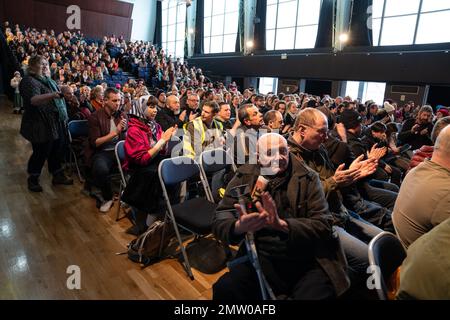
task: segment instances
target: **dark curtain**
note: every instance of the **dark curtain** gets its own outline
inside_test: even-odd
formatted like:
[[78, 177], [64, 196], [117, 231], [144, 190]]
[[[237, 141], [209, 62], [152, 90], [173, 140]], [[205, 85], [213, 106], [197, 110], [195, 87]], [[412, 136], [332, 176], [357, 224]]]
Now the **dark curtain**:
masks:
[[373, 0], [360, 0], [356, 1], [353, 1], [353, 7], [351, 19], [349, 43], [347, 44], [350, 46], [372, 46], [372, 30], [368, 28], [367, 23], [370, 15], [367, 12], [368, 7], [372, 6]]
[[334, 14], [333, 9], [333, 4], [334, 0], [323, 0], [320, 12], [319, 18], [318, 31], [315, 46], [315, 48], [324, 48], [333, 46], [333, 16]]
[[158, 47], [162, 47], [162, 4], [159, 0], [156, 3], [156, 20], [154, 37], [153, 41], [154, 45]]
[[267, 0], [257, 0], [256, 11], [255, 31], [254, 38], [254, 48], [256, 51], [261, 50], [266, 50], [266, 20], [267, 4]]
[[195, 33], [194, 48], [194, 55], [197, 54], [203, 54], [204, 52], [204, 0], [197, 0], [196, 15]]
[[239, 3], [239, 10], [238, 25], [238, 29], [236, 43], [235, 51], [238, 52], [243, 52], [244, 48], [244, 25], [245, 21], [244, 12], [244, 0], [240, 0]]
[[190, 36], [188, 30], [189, 32], [188, 19], [188, 8], [186, 8], [185, 23], [185, 29], [184, 46], [184, 57], [187, 58], [188, 56], [188, 37]]
[[2, 30], [0, 30], [0, 75], [1, 79], [0, 83], [2, 86], [2, 92], [6, 93], [7, 96], [12, 100], [14, 96], [14, 89], [10, 85], [10, 81], [13, 76], [15, 71], [21, 71], [22, 77], [24, 76], [19, 63], [15, 55], [12, 51], [8, 45], [4, 34]]
[[3, 81], [4, 75], [2, 66], [3, 60], [4, 59], [0, 60], [0, 95], [4, 94], [5, 93], [6, 85], [4, 85], [4, 79]]

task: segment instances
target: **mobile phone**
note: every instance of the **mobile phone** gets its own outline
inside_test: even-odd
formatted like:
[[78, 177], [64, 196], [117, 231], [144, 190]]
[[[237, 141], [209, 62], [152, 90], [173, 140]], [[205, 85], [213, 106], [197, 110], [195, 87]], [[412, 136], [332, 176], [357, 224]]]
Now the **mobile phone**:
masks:
[[385, 141], [381, 141], [376, 144], [376, 148], [382, 148], [387, 147], [387, 143]]

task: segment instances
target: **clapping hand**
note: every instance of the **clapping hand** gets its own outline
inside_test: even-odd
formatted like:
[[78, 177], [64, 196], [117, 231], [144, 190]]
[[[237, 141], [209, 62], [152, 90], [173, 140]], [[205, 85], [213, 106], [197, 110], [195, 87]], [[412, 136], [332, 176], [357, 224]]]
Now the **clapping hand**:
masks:
[[235, 204], [234, 206], [237, 211], [239, 215], [239, 219], [236, 221], [235, 226], [234, 232], [237, 234], [244, 234], [248, 232], [255, 232], [265, 227], [267, 223], [268, 213], [266, 212], [262, 214], [258, 212], [246, 213], [244, 212], [239, 204]]
[[367, 155], [368, 159], [374, 159], [378, 160], [385, 156], [385, 155], [387, 152], [387, 147], [385, 147], [377, 148], [377, 144], [374, 144], [371, 149], [368, 153]]
[[288, 225], [286, 221], [280, 218], [277, 212], [276, 204], [275, 202], [268, 192], [264, 192], [261, 196], [262, 205], [260, 202], [256, 202], [256, 208], [260, 214], [267, 214], [267, 226], [269, 226], [276, 230], [281, 231], [288, 232]]
[[333, 177], [332, 177], [336, 183], [339, 187], [344, 187], [349, 185], [353, 183], [357, 177], [358, 175], [358, 168], [352, 168], [345, 170], [344, 171], [345, 164], [343, 163], [337, 168]]
[[378, 160], [373, 158], [370, 158], [366, 160], [363, 160], [364, 156], [365, 155], [360, 155], [359, 157], [354, 160], [350, 166], [350, 169], [357, 169], [358, 171], [357, 176], [356, 174], [355, 180], [358, 180], [366, 177], [374, 173], [375, 172], [378, 165]]
[[175, 135], [177, 130], [177, 126], [176, 125], [174, 126], [169, 128], [162, 134], [161, 138], [165, 140], [166, 142], [170, 140]]
[[189, 116], [189, 121], [191, 121], [197, 118], [198, 116], [198, 114], [194, 112], [192, 112]]
[[186, 115], [186, 110], [184, 110], [184, 111], [180, 113], [179, 118], [179, 120], [184, 122]]
[[428, 133], [428, 129], [426, 128], [420, 131], [420, 135], [427, 135]]

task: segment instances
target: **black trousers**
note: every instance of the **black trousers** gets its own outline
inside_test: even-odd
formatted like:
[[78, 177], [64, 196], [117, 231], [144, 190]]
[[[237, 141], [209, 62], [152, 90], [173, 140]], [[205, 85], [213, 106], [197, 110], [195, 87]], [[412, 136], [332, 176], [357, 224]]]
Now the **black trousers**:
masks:
[[58, 140], [54, 140], [42, 143], [32, 143], [32, 148], [33, 152], [28, 162], [28, 166], [27, 171], [29, 175], [35, 176], [39, 176], [46, 160], [48, 164], [48, 169], [50, 173], [54, 175], [62, 171], [61, 162], [61, 143], [60, 139], [56, 139]]
[[[330, 279], [317, 263], [301, 266], [296, 263], [294, 264], [284, 262], [278, 263], [264, 259], [260, 259], [264, 265], [264, 274], [276, 296], [297, 300], [317, 300], [332, 299], [336, 298], [335, 291]], [[223, 275], [213, 286], [213, 300], [262, 300], [261, 292], [256, 272], [252, 265], [247, 262], [231, 267], [229, 272]]]
[[110, 173], [111, 175], [112, 170], [116, 165], [116, 161], [114, 151], [101, 151], [96, 153], [93, 157], [92, 166], [92, 170], [93, 184], [101, 190], [103, 199], [106, 201], [113, 200], [113, 190], [112, 192]]

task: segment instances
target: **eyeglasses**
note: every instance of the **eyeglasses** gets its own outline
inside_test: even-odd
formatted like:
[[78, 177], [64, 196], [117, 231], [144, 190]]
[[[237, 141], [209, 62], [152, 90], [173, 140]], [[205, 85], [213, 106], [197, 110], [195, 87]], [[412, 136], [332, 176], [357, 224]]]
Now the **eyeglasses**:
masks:
[[304, 124], [300, 124], [302, 125], [310, 128], [314, 130], [318, 133], [322, 135], [328, 135], [329, 131], [328, 128], [324, 129], [325, 128], [317, 128]]

